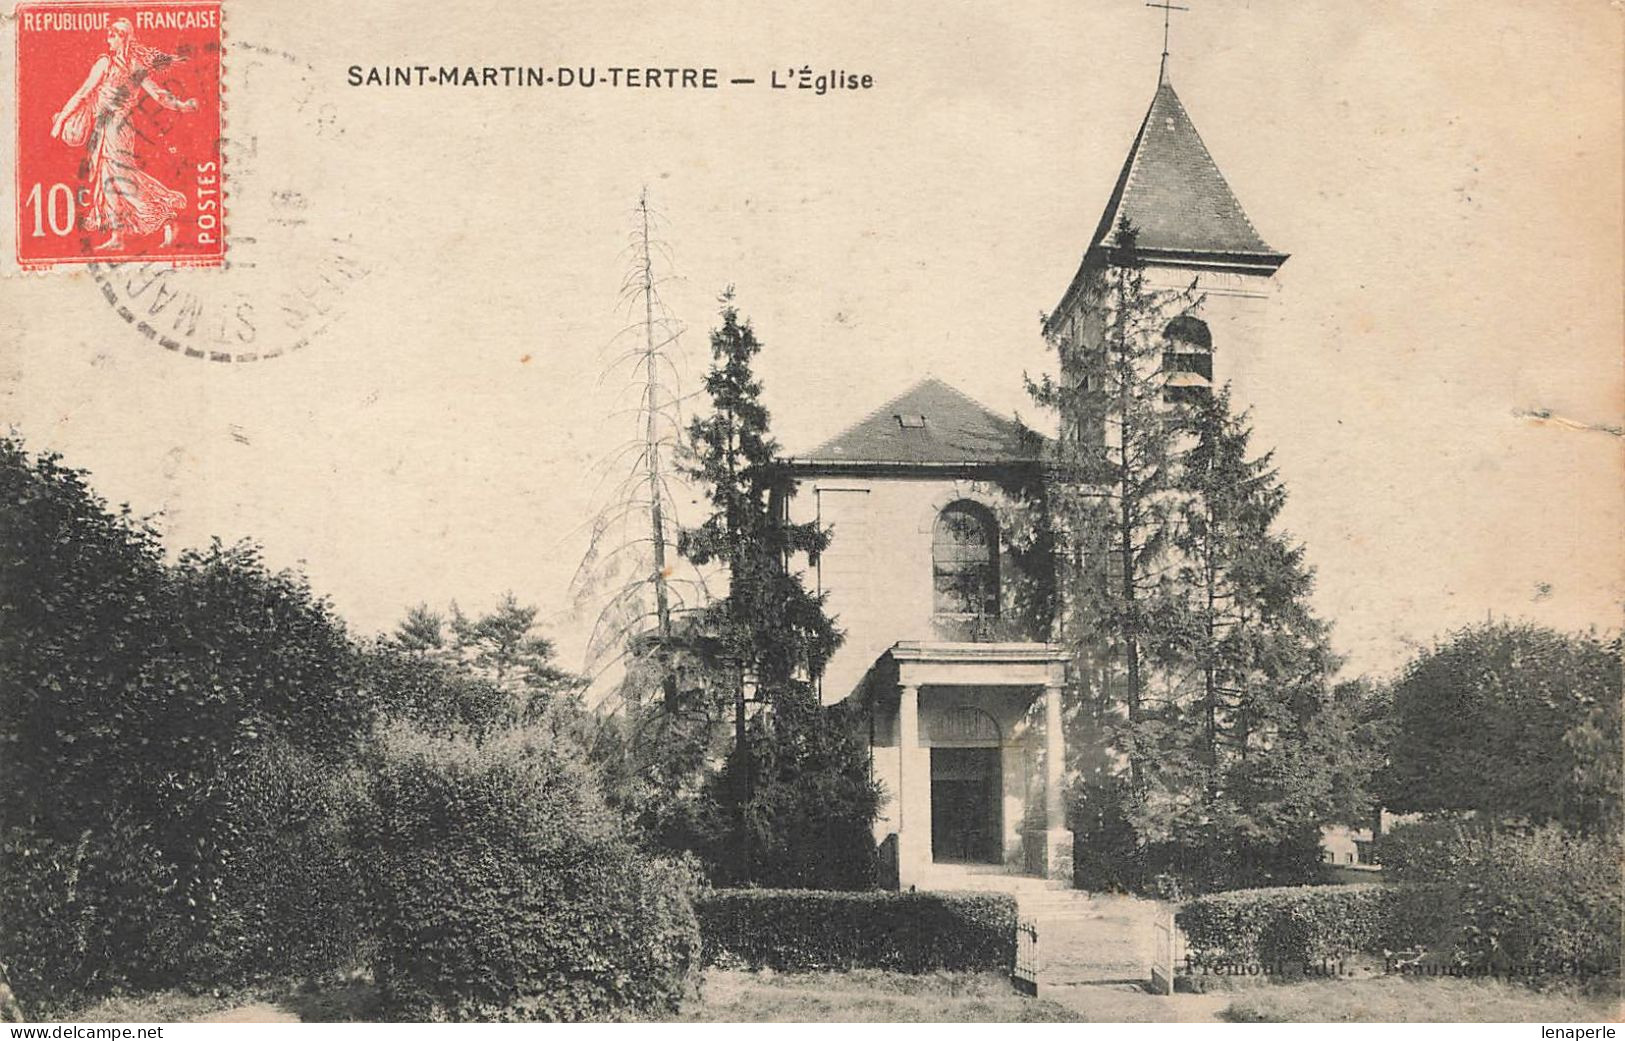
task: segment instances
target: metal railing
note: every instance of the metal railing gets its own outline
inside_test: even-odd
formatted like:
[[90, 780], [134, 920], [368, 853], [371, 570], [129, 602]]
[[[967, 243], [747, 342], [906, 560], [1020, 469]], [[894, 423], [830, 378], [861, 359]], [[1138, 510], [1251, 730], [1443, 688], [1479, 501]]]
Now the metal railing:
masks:
[[1152, 993], [1170, 996], [1174, 990], [1176, 951], [1176, 928], [1172, 911], [1157, 913], [1153, 921], [1153, 947], [1150, 980]]
[[1020, 918], [1016, 925], [1016, 956], [1013, 979], [1017, 988], [1030, 995], [1036, 996], [1041, 965], [1037, 919]]

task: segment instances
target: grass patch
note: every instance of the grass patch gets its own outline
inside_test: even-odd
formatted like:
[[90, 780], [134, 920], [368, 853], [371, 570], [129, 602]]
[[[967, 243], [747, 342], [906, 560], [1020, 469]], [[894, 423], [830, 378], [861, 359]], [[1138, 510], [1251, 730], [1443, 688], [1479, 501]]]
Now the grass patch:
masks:
[[1232, 1001], [1220, 1016], [1231, 1022], [1577, 1022], [1616, 1021], [1621, 1015], [1619, 1001], [1560, 991], [1536, 991], [1520, 984], [1488, 979], [1418, 978], [1387, 976], [1364, 980], [1326, 980], [1254, 989]]
[[254, 1022], [364, 1022], [376, 1019], [377, 989], [364, 973], [352, 973], [345, 978], [252, 987], [234, 991], [197, 994], [174, 989], [135, 995], [114, 995], [80, 1006], [37, 1010], [24, 1006], [33, 1022], [55, 1021], [91, 1023], [114, 1022], [142, 1023], [219, 1021]]
[[712, 969], [705, 974], [701, 997], [686, 1004], [676, 1020], [690, 1022], [1076, 1022], [1080, 1017], [1068, 1008], [1050, 1001], [1032, 999], [1015, 991], [1007, 976], [991, 973], [937, 973], [914, 975], [871, 970], [785, 974]]
[[189, 994], [174, 989], [144, 994], [108, 996], [87, 1005], [42, 1009], [25, 1005], [24, 1010], [33, 1022], [58, 1021], [88, 1023], [117, 1022], [149, 1023], [156, 1022], [191, 1022], [242, 1004], [246, 998], [241, 994]]
[[[704, 974], [701, 996], [686, 1002], [677, 1022], [1075, 1022], [1078, 1014], [1057, 1003], [1029, 998], [1015, 991], [1007, 976], [995, 973], [940, 972], [916, 975], [873, 970], [789, 974], [711, 969]], [[56, 1011], [51, 1018], [76, 1022], [347, 1022], [377, 1019], [377, 989], [364, 978], [291, 988], [265, 988], [218, 995], [191, 995], [176, 991], [105, 999], [90, 1005]]]
[[[789, 974], [713, 969], [706, 971], [700, 996], [686, 1002], [676, 1022], [1142, 1022], [1224, 1020], [1237, 1022], [1616, 1022], [1624, 1011], [1616, 1000], [1568, 991], [1539, 991], [1503, 981], [1392, 976], [1257, 986], [1241, 992], [1157, 997], [1129, 988], [1077, 987], [1061, 1002], [1026, 997], [1015, 991], [1006, 975], [994, 973], [941, 972], [915, 975], [873, 970]], [[74, 1009], [54, 1010], [50, 1019], [78, 1022], [347, 1022], [376, 1020], [376, 990], [368, 980], [352, 978], [313, 986], [194, 996], [176, 991], [106, 999]]]

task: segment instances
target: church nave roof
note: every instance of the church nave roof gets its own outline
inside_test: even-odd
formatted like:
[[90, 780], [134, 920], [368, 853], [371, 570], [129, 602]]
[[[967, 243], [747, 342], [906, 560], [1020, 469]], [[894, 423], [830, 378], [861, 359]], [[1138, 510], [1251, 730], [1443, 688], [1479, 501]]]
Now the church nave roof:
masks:
[[789, 462], [801, 469], [833, 465], [968, 466], [1031, 461], [1038, 457], [1036, 438], [1012, 418], [996, 413], [936, 377], [927, 377], [813, 450], [793, 457]]

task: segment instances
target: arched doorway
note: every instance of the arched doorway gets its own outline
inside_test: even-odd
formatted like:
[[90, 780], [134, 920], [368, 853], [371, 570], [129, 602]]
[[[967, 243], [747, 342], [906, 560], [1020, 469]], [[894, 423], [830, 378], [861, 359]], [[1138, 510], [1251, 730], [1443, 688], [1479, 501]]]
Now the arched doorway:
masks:
[[927, 736], [930, 743], [931, 795], [931, 849], [934, 862], [1002, 863], [1003, 858], [1002, 839], [1002, 739], [997, 723], [986, 713], [971, 706], [955, 706], [932, 718]]

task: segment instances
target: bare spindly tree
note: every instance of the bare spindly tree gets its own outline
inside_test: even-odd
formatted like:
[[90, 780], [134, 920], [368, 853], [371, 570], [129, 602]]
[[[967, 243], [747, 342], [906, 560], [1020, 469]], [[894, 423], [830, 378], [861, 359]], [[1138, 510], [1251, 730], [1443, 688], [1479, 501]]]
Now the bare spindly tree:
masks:
[[626, 249], [627, 269], [619, 290], [618, 309], [624, 323], [605, 348], [601, 382], [620, 385], [615, 417], [629, 420], [629, 436], [601, 458], [600, 505], [591, 522], [590, 542], [571, 587], [578, 610], [595, 612], [585, 670], [598, 686], [599, 703], [609, 709], [640, 706], [646, 693], [659, 689], [667, 706], [675, 703], [678, 687], [674, 649], [674, 618], [697, 604], [702, 588], [698, 574], [676, 575], [677, 489], [683, 480], [674, 460], [682, 441], [682, 324], [662, 298], [662, 286], [673, 280], [670, 248], [659, 234], [662, 218], [649, 202], [646, 188], [638, 200]]

